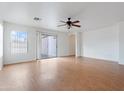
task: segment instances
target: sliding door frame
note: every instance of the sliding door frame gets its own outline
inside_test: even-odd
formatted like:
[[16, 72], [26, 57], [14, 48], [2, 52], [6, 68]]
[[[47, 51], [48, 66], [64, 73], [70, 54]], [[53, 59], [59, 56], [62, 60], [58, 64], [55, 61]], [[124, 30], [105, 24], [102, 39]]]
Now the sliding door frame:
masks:
[[[56, 39], [56, 56], [54, 57], [43, 58], [44, 59], [54, 58], [58, 57], [58, 36], [55, 34], [42, 32], [41, 31], [37, 31], [36, 34], [36, 38], [39, 38], [38, 37], [38, 33], [40, 33], [42, 35], [54, 36]], [[37, 43], [39, 43], [38, 40], [39, 39], [36, 39], [36, 60], [42, 60], [42, 58], [39, 58], [38, 59], [39, 54], [38, 56], [38, 49], [39, 51], [38, 46], [39, 44]], [[41, 39], [41, 38], [40, 37], [40, 39]], [[42, 50], [41, 49], [41, 51], [42, 51]]]

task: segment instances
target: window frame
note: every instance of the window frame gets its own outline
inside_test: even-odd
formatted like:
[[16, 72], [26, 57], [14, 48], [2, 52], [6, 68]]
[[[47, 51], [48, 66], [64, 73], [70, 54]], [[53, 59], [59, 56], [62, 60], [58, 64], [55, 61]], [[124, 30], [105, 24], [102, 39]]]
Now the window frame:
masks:
[[[16, 31], [14, 30], [10, 32], [10, 54], [13, 55], [23, 55], [28, 53], [28, 32], [26, 31]], [[27, 47], [23, 47], [25, 48], [24, 52], [17, 51], [17, 53], [15, 52], [14, 54], [15, 49], [14, 51], [14, 47], [12, 47], [13, 41], [15, 40], [12, 40], [13, 37], [12, 34], [14, 32], [18, 35], [15, 36], [17, 41], [20, 41], [18, 40], [19, 36], [19, 33], [22, 33], [20, 32], [25, 33], [26, 43], [25, 42], [26, 46]], [[19, 47], [19, 43], [17, 43], [18, 47], [16, 48], [22, 48], [20, 47]], [[23, 41], [23, 43], [24, 43], [24, 42]]]

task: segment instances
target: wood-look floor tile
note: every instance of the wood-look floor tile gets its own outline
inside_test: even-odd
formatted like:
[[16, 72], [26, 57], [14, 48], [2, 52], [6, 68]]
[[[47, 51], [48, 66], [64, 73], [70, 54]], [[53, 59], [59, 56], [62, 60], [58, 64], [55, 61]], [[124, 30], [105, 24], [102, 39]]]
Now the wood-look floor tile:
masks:
[[23, 63], [18, 64], [6, 65], [2, 71], [0, 71], [0, 90], [33, 90], [37, 91], [42, 90], [75, 90], [73, 91], [80, 90], [124, 90], [124, 73], [123, 75], [124, 69], [124, 65], [120, 65], [116, 62], [107, 61], [103, 60], [94, 59], [90, 58], [85, 58], [65, 57], [61, 57], [59, 58], [46, 59], [42, 60], [29, 62]]

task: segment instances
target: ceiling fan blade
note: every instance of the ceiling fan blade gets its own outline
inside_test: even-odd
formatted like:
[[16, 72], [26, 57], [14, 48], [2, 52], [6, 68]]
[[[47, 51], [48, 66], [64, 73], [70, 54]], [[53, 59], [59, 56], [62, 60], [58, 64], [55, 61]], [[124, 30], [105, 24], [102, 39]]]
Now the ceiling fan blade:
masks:
[[61, 21], [59, 22], [66, 23], [65, 21]]
[[67, 24], [61, 24], [63, 25], [59, 25], [56, 27], [64, 26]]
[[81, 27], [81, 25], [78, 25], [72, 24], [72, 26], [79, 27]]
[[81, 21], [77, 20], [75, 21], [71, 22], [73, 23], [79, 23]]

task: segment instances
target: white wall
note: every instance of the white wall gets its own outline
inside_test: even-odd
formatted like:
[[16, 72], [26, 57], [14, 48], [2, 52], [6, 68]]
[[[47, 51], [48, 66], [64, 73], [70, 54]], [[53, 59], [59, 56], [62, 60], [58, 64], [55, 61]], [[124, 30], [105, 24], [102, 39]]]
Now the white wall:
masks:
[[124, 64], [124, 22], [122, 22], [118, 24], [119, 26], [119, 62], [120, 64]]
[[88, 57], [102, 59], [116, 61], [120, 60], [119, 59], [119, 47], [118, 32], [118, 27], [116, 25], [112, 25], [114, 26], [106, 27], [92, 31], [88, 31], [83, 33], [83, 38], [82, 43], [83, 41], [83, 48], [82, 46], [83, 52], [83, 56]]
[[[33, 60], [37, 59], [36, 58], [36, 31], [41, 31], [42, 33], [46, 33], [50, 34], [57, 35], [57, 56], [68, 56], [69, 54], [69, 45], [68, 34], [63, 32], [52, 31], [47, 29], [36, 28], [27, 26], [19, 25], [11, 23], [5, 22], [4, 25], [4, 64], [8, 64], [22, 62]], [[17, 31], [27, 31], [28, 33], [28, 53], [24, 55], [20, 55], [12, 56], [10, 53], [10, 32], [14, 30]]]
[[56, 55], [61, 56], [66, 56], [70, 55], [69, 52], [69, 43], [68, 34], [66, 33], [60, 33], [62, 34], [58, 34], [57, 39], [57, 52], [58, 54]]
[[[35, 51], [36, 47], [36, 36], [35, 29], [31, 27], [31, 28], [24, 26], [14, 24], [8, 23], [4, 23], [4, 64], [8, 64], [20, 62], [34, 60], [36, 59], [36, 49]], [[10, 44], [11, 46], [10, 39], [10, 35], [11, 31], [24, 31], [28, 32], [28, 53], [23, 55], [11, 55]]]
[[0, 71], [2, 69], [3, 65], [3, 26], [1, 20], [0, 22]]
[[[64, 32], [61, 32], [53, 31], [45, 29], [37, 28], [26, 26], [9, 23], [5, 22], [4, 25], [4, 64], [8, 64], [21, 62], [26, 61], [35, 60], [36, 58], [36, 31], [41, 31], [42, 33], [46, 33], [50, 34], [57, 35], [57, 56], [66, 56], [71, 55], [75, 52], [73, 51], [70, 52], [70, 43], [69, 34]], [[119, 64], [124, 64], [124, 49], [123, 51], [124, 45], [123, 41], [124, 39], [124, 22], [123, 22], [118, 25], [114, 25], [91, 31], [89, 31], [81, 33], [76, 33], [76, 37], [75, 38], [77, 39], [75, 43], [76, 43], [75, 49], [76, 47], [77, 56], [91, 57], [94, 58], [109, 60], [118, 61], [121, 63]], [[16, 56], [18, 55], [14, 56], [10, 55], [10, 31], [14, 31], [12, 30], [19, 31], [27, 31], [28, 33], [28, 52], [26, 55]], [[3, 37], [1, 36], [0, 36], [1, 39]], [[1, 33], [0, 35], [2, 35]], [[0, 48], [2, 48], [1, 46]]]

